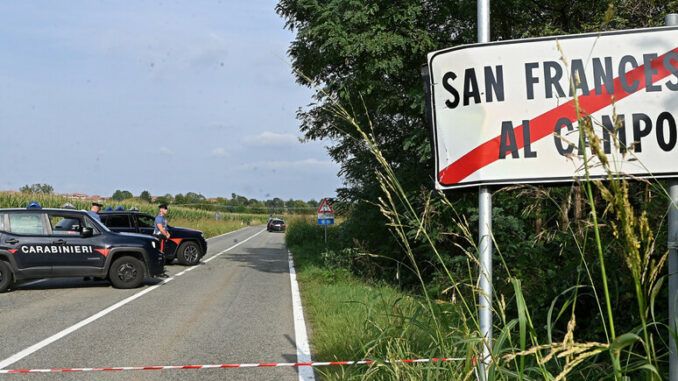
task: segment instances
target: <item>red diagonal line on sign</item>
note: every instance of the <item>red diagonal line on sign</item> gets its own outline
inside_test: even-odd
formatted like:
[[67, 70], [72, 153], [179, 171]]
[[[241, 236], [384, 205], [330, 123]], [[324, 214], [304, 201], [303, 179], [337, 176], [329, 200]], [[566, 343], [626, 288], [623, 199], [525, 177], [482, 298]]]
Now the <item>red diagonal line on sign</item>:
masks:
[[[439, 172], [439, 181], [443, 184], [456, 184], [477, 171], [499, 159], [500, 136], [497, 136], [472, 150]], [[608, 95], [603, 85], [600, 95], [596, 95], [593, 89], [589, 95], [582, 95], [578, 97], [581, 115], [591, 114], [612, 104], [613, 98], [618, 101], [645, 88], [644, 65], [639, 66], [626, 73], [625, 79], [628, 85], [637, 80], [639, 85], [635, 92], [626, 92], [621, 86], [621, 81], [619, 77], [614, 79], [614, 88], [618, 91]], [[530, 120], [530, 142], [533, 143], [552, 134], [556, 123], [561, 118], [566, 118], [573, 122], [577, 119], [574, 99], [565, 103]], [[663, 66], [663, 58], [668, 52], [651, 61], [651, 68], [657, 71], [652, 78], [652, 84], [672, 74]], [[513, 129], [518, 149], [524, 148], [523, 135], [523, 129], [522, 124]], [[678, 52], [678, 47], [669, 52]]]

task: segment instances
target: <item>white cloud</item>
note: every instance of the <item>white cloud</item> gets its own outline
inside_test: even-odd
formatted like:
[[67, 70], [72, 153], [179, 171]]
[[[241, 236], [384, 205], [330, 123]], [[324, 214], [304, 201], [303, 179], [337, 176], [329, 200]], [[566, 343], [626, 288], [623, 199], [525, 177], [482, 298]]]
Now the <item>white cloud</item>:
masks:
[[292, 134], [281, 134], [269, 131], [265, 131], [257, 135], [244, 136], [243, 140], [246, 144], [258, 146], [282, 146], [298, 144], [299, 142], [299, 138]]
[[172, 155], [173, 153], [173, 151], [168, 148], [169, 147], [163, 146], [159, 148], [159, 152], [163, 154]]
[[211, 152], [211, 156], [214, 157], [223, 157], [227, 156], [227, 154], [226, 150], [222, 147], [216, 147], [218, 148], [214, 148]]
[[277, 161], [262, 161], [242, 164], [237, 168], [242, 170], [261, 169], [319, 169], [317, 168], [329, 169], [333, 168], [337, 165], [330, 160], [320, 160], [312, 158], [302, 160], [290, 161], [281, 160]]

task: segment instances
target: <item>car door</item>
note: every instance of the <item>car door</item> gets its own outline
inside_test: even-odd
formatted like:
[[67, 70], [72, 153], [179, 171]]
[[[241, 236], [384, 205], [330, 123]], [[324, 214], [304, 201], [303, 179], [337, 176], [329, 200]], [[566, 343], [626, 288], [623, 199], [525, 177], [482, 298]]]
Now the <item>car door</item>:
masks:
[[49, 230], [46, 225], [47, 223], [44, 213], [15, 212], [13, 213], [7, 213], [6, 224], [2, 237], [2, 246], [12, 253], [18, 269], [32, 275], [47, 275], [51, 274], [53, 257], [44, 254], [44, 247], [50, 244]]
[[[97, 238], [100, 234], [99, 230], [92, 224], [85, 220], [89, 217], [82, 214], [72, 214], [61, 212], [49, 212], [48, 217], [50, 228], [51, 246], [48, 250], [54, 255], [53, 268], [54, 274], [70, 275], [68, 274], [79, 275], [87, 273], [89, 268], [100, 268], [104, 266], [106, 249], [97, 245]], [[89, 237], [84, 237], [81, 232], [84, 226], [92, 228], [93, 236]]]
[[136, 221], [138, 228], [138, 232], [143, 234], [152, 235], [155, 228], [154, 223], [155, 219], [149, 215], [143, 214], [138, 214], [134, 217], [136, 217]]

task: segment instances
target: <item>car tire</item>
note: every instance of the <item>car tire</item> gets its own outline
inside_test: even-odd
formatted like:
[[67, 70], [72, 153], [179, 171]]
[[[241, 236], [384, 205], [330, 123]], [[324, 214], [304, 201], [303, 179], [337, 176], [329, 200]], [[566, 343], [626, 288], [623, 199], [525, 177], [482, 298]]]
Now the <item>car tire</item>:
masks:
[[138, 259], [130, 256], [124, 256], [114, 260], [109, 270], [109, 279], [114, 287], [124, 289], [135, 288], [141, 285], [145, 276], [146, 269], [144, 263]]
[[0, 260], [0, 293], [6, 291], [12, 283], [13, 275], [9, 266], [6, 262]]
[[196, 242], [188, 241], [181, 244], [177, 251], [177, 256], [179, 263], [183, 265], [192, 266], [198, 264], [202, 255], [200, 247]]

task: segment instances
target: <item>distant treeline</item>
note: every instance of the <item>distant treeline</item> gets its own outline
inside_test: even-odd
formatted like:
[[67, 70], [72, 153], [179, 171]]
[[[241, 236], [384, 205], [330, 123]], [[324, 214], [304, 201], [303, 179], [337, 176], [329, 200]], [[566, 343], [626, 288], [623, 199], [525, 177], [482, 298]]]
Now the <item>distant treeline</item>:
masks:
[[[313, 199], [306, 201], [290, 199], [286, 200], [277, 197], [269, 200], [257, 200], [232, 193], [230, 198], [225, 197], [207, 198], [202, 194], [194, 192], [180, 193], [173, 196], [169, 193], [159, 197], [153, 197], [149, 191], [144, 190], [137, 197], [130, 191], [117, 189], [110, 198], [111, 202], [131, 201], [135, 199], [149, 203], [158, 204], [165, 203], [169, 205], [179, 206], [207, 211], [237, 213], [262, 214], [315, 214], [320, 202]], [[54, 188], [47, 184], [27, 184], [19, 189], [23, 194], [46, 195], [54, 194]]]

